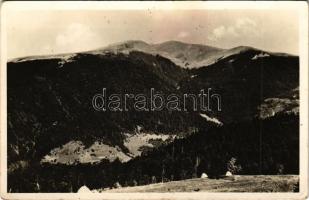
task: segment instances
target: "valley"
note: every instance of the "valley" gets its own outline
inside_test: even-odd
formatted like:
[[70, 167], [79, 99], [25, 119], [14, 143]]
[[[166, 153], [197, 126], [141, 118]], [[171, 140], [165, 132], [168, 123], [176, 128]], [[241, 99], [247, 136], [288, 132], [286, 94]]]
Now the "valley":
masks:
[[[222, 49], [210, 46], [171, 41], [158, 44], [150, 44], [140, 41], [127, 41], [91, 51], [68, 54], [21, 58], [10, 60], [7, 65], [8, 111], [7, 117], [8, 129], [8, 190], [15, 192], [76, 192], [83, 184], [92, 189], [112, 187], [117, 183], [125, 187], [147, 185], [155, 181], [171, 182], [171, 191], [176, 180], [181, 185], [183, 180], [195, 181], [204, 171], [211, 179], [209, 183], [202, 180], [205, 185], [198, 189], [213, 191], [210, 185], [216, 185], [216, 179], [226, 173], [228, 164], [233, 159], [242, 170], [235, 170], [235, 174], [241, 176], [240, 181], [248, 182], [250, 188], [250, 177], [260, 181], [267, 180], [266, 187], [273, 181], [283, 182], [293, 180], [293, 186], [296, 179], [284, 175], [299, 173], [299, 57], [294, 55], [268, 52], [251, 47], [242, 46], [229, 49]], [[93, 96], [102, 90], [104, 87], [112, 94], [148, 94], [151, 88], [163, 94], [173, 94], [180, 96], [187, 94], [196, 94], [210, 87], [215, 94], [220, 94], [222, 104], [219, 110], [217, 98], [210, 98], [208, 110], [195, 110], [191, 100], [187, 101], [188, 109], [180, 111], [174, 110], [146, 111], [134, 110], [134, 104], [127, 104], [128, 112], [100, 111], [93, 109]], [[283, 175], [282, 179], [274, 177], [260, 177], [254, 175], [278, 175]], [[223, 178], [222, 183], [233, 189], [234, 185]], [[179, 102], [179, 107], [184, 108], [184, 102]], [[184, 191], [192, 189], [190, 185], [187, 189], [182, 187]], [[146, 96], [146, 101], [151, 101], [150, 97]]]

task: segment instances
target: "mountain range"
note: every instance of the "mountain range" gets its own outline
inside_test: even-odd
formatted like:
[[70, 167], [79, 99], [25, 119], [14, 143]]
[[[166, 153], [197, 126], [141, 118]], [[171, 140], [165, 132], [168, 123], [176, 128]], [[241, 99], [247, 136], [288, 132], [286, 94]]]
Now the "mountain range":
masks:
[[[130, 163], [147, 155], [152, 151], [173, 143], [177, 140], [186, 140], [203, 131], [216, 132], [217, 128], [228, 127], [235, 123], [247, 123], [253, 120], [263, 120], [283, 115], [298, 116], [299, 108], [299, 57], [282, 53], [274, 53], [243, 46], [230, 49], [224, 49], [198, 44], [188, 44], [176, 41], [170, 41], [158, 44], [151, 44], [141, 41], [127, 41], [95, 50], [78, 53], [20, 58], [7, 62], [8, 148], [8, 171], [16, 179], [18, 171], [27, 169], [32, 166], [50, 164], [54, 166], [63, 164], [69, 166], [110, 162]], [[199, 90], [210, 88], [222, 97], [222, 111], [217, 112], [213, 111], [204, 112], [200, 111], [172, 112], [165, 110], [158, 112], [142, 112], [132, 109], [127, 112], [99, 112], [94, 110], [91, 103], [93, 95], [105, 88], [111, 93], [148, 93], [151, 87], [165, 94], [179, 94], [190, 93], [197, 94]], [[298, 134], [296, 129], [294, 139]]]

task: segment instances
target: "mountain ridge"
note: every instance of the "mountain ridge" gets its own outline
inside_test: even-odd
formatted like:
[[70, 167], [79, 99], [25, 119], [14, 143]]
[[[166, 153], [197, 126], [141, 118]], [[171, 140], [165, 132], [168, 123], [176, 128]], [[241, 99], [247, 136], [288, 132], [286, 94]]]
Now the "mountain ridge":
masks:
[[176, 64], [184, 68], [198, 68], [202, 67], [207, 66], [216, 62], [221, 57], [228, 56], [250, 50], [254, 50], [264, 52], [269, 54], [291, 56], [297, 56], [292, 54], [284, 53], [280, 53], [267, 51], [248, 46], [242, 46], [233, 47], [229, 49], [225, 49], [211, 46], [203, 44], [193, 43], [187, 43], [182, 41], [172, 40], [166, 41], [159, 43], [148, 43], [142, 40], [127, 40], [121, 42], [113, 43], [103, 47], [98, 48], [93, 50], [76, 52], [72, 53], [63, 53], [47, 55], [37, 55], [15, 58], [10, 59], [8, 62], [20, 62], [32, 60], [45, 59], [57, 58], [65, 60], [67, 57], [71, 57], [77, 54], [86, 53], [100, 54], [110, 52], [119, 53], [117, 52], [127, 53], [130, 51], [139, 51], [150, 54], [156, 55], [156, 54], [160, 55], [169, 59]]
[[[277, 173], [281, 164], [287, 169], [286, 173], [297, 171], [297, 160], [289, 161], [297, 157], [299, 102], [299, 57], [282, 54], [275, 54], [250, 47], [242, 46], [227, 50], [214, 50], [210, 60], [203, 60], [204, 54], [198, 58], [199, 46], [186, 46], [182, 49], [177, 47], [185, 44], [172, 42], [162, 45], [162, 51], [172, 52], [169, 56], [148, 52], [139, 51], [138, 48], [148, 48], [146, 43], [134, 41], [109, 47], [105, 50], [89, 51], [85, 52], [26, 59], [7, 63], [8, 147], [8, 172], [9, 180], [8, 187], [15, 191], [33, 191], [33, 186], [37, 182], [34, 168], [42, 171], [38, 181], [45, 186], [54, 184], [53, 189], [46, 188], [41, 191], [58, 191], [62, 186], [53, 183], [59, 183], [59, 170], [64, 173], [65, 185], [60, 191], [68, 191], [71, 185], [79, 186], [80, 182], [72, 178], [83, 172], [85, 180], [95, 180], [89, 174], [96, 176], [96, 184], [109, 186], [120, 179], [115, 174], [119, 173], [123, 175], [121, 184], [125, 184], [125, 180], [132, 181], [139, 178], [139, 184], [146, 184], [154, 174], [159, 179], [161, 170], [170, 175], [169, 179], [184, 179], [196, 176], [196, 172], [225, 173], [226, 163], [230, 157], [238, 155], [246, 173], [261, 173], [259, 166], [264, 166], [265, 173]], [[148, 94], [150, 87], [165, 94], [198, 94], [199, 90], [210, 88], [222, 97], [222, 108], [221, 112], [207, 111], [169, 112], [165, 110], [158, 112], [138, 112], [130, 107], [128, 112], [105, 112], [95, 111], [91, 104], [92, 97], [101, 91], [103, 87], [113, 94], [131, 93]], [[259, 157], [259, 146], [254, 138], [258, 138], [260, 125], [265, 122], [269, 124], [264, 135], [269, 137], [269, 141], [282, 141], [285, 145], [284, 151], [277, 152], [277, 146], [269, 143], [273, 150], [267, 152], [274, 155], [278, 152], [284, 159], [287, 151], [293, 149], [290, 159], [279, 160], [275, 163], [266, 159], [263, 164], [254, 159]], [[180, 51], [194, 54], [190, 59], [202, 59], [199, 63], [200, 67], [191, 69], [177, 64], [174, 59]], [[196, 156], [201, 157], [206, 154], [198, 170], [194, 165]], [[123, 166], [124, 171], [128, 169], [127, 165], [131, 165], [130, 177], [120, 171], [117, 172], [117, 167]], [[252, 145], [256, 146], [255, 156], [248, 155], [247, 149], [252, 149]], [[142, 169], [150, 172], [142, 172], [148, 177], [144, 180], [140, 176]], [[95, 166], [101, 173], [97, 181], [98, 173], [93, 174]], [[180, 63], [186, 55], [179, 55]], [[162, 161], [162, 151], [166, 157]], [[43, 167], [49, 172], [46, 176]], [[157, 155], [155, 161], [151, 155]], [[175, 158], [180, 162], [176, 166]], [[111, 167], [107, 171], [106, 164]], [[219, 150], [222, 156], [218, 158]]]

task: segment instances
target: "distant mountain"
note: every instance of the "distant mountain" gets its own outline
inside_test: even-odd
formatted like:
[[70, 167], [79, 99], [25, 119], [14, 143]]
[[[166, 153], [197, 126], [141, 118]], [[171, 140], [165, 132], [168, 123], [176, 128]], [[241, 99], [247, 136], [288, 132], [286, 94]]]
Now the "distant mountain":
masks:
[[[18, 183], [24, 176], [18, 176], [18, 171], [51, 163], [53, 170], [57, 171], [57, 166], [63, 164], [67, 166], [93, 165], [114, 162], [120, 165], [128, 162], [138, 164], [148, 154], [153, 151], [160, 152], [161, 147], [168, 158], [175, 140], [185, 141], [189, 137], [193, 138], [186, 151], [178, 141], [178, 151], [191, 156], [195, 155], [194, 149], [199, 148], [201, 152], [215, 146], [222, 148], [219, 152], [223, 155], [227, 155], [226, 149], [219, 145], [220, 138], [216, 138], [217, 132], [222, 132], [221, 137], [225, 140], [229, 131], [233, 129], [235, 122], [239, 128], [237, 134], [242, 136], [249, 147], [252, 143], [250, 134], [254, 133], [256, 138], [259, 132], [253, 131], [243, 132], [252, 121], [256, 120], [251, 127], [255, 128], [264, 120], [271, 120], [269, 127], [280, 130], [282, 120], [286, 120], [294, 126], [298, 126], [299, 104], [299, 60], [298, 56], [268, 52], [250, 47], [243, 46], [230, 49], [220, 49], [208, 46], [171, 41], [159, 44], [148, 44], [142, 41], [128, 41], [91, 51], [68, 54], [44, 56], [37, 56], [15, 59], [7, 63], [7, 98], [8, 111], [7, 115], [8, 139], [8, 166], [9, 176], [13, 176]], [[181, 95], [185, 93], [198, 94], [201, 90], [210, 88], [222, 97], [222, 111], [196, 111], [170, 112], [166, 110], [156, 112], [136, 111], [130, 107], [128, 112], [95, 111], [91, 104], [93, 95], [101, 92], [106, 87], [109, 94], [122, 94], [127, 93], [148, 94], [151, 88], [163, 93]], [[282, 139], [288, 148], [294, 144], [298, 136], [298, 130], [294, 128], [291, 133], [286, 132], [287, 138]], [[214, 156], [218, 152], [213, 152], [209, 158], [213, 166], [221, 164]], [[230, 138], [228, 143], [232, 148], [240, 141]], [[238, 154], [243, 156], [243, 163], [247, 160], [244, 149], [240, 148]], [[204, 143], [196, 142], [204, 137], [208, 140]], [[275, 169], [266, 168], [267, 173], [274, 173]], [[250, 170], [253, 163], [244, 163]], [[180, 158], [179, 163], [187, 163]], [[293, 173], [297, 163], [293, 163]], [[9, 182], [11, 187], [17, 183]], [[275, 140], [281, 140], [277, 134]], [[274, 167], [276, 162], [268, 165]], [[198, 132], [202, 136], [194, 136]], [[185, 173], [184, 177], [192, 176]], [[185, 170], [185, 164], [180, 170]], [[211, 128], [211, 135], [207, 134]], [[194, 148], [191, 144], [198, 144]], [[146, 163], [146, 167], [153, 169]], [[288, 142], [293, 139], [293, 144]], [[221, 169], [226, 169], [222, 164]]]
[[[118, 53], [120, 54], [108, 53], [100, 55], [84, 53], [35, 59], [21, 59], [17, 61], [8, 63], [8, 131], [9, 161], [36, 159], [55, 163], [59, 162], [71, 164], [75, 162], [96, 162], [103, 159], [112, 160], [118, 158], [124, 161], [128, 160], [135, 156], [140, 155], [142, 148], [152, 146], [153, 140], [158, 140], [156, 144], [162, 143], [176, 135], [187, 134], [193, 125], [195, 117], [181, 112], [169, 112], [165, 110], [159, 112], [135, 111], [129, 103], [129, 111], [123, 112], [115, 112], [111, 111], [101, 112], [95, 110], [92, 106], [92, 97], [98, 93], [102, 93], [102, 89], [106, 88], [108, 94], [120, 94], [129, 93], [149, 95], [151, 87], [164, 94], [177, 93], [178, 82], [187, 76], [187, 72], [169, 60], [159, 55], [155, 56], [133, 51], [128, 54]], [[103, 155], [98, 148], [104, 148], [112, 153]], [[145, 141], [136, 143], [139, 138], [134, 135], [145, 137]], [[58, 159], [58, 154], [62, 154], [64, 158]], [[170, 135], [167, 139], [164, 135]], [[88, 148], [93, 144], [93, 148]], [[43, 157], [50, 153], [51, 155]]]
[[[270, 98], [284, 99], [293, 99], [293, 107], [298, 107], [298, 103], [299, 71], [299, 57], [290, 55], [271, 53], [249, 47], [240, 47], [225, 51], [230, 53], [219, 58], [215, 63], [208, 66], [190, 70], [190, 75], [179, 83], [180, 87], [183, 92], [193, 92], [198, 90], [198, 88], [211, 88], [222, 96], [222, 112], [217, 113], [218, 118], [225, 123], [242, 120], [252, 119], [252, 117], [259, 116], [261, 111], [260, 106], [264, 101]], [[276, 109], [279, 110], [286, 110], [284, 109]], [[278, 106], [283, 104], [278, 104]]]
[[[206, 45], [196, 44], [191, 44], [178, 41], [169, 41], [161, 43], [155, 44], [149, 44], [143, 41], [137, 40], [124, 41], [126, 42], [116, 43], [108, 46], [91, 52], [93, 53], [112, 52], [116, 53], [118, 52], [127, 53], [131, 51], [139, 51], [155, 55], [160, 55], [169, 59], [177, 65], [182, 67], [191, 69], [194, 68], [198, 68], [216, 63], [217, 61], [236, 54], [240, 54], [243, 52], [250, 50], [259, 50], [254, 48], [246, 46], [241, 46], [230, 49], [223, 49]], [[288, 54], [278, 53], [267, 53], [272, 55], [289, 56]]]
[[154, 55], [158, 54], [167, 58], [174, 62], [175, 64], [185, 68], [192, 68], [204, 66], [209, 64], [215, 61], [218, 57], [220, 53], [225, 50], [205, 45], [195, 44], [190, 44], [177, 41], [169, 41], [157, 44], [149, 44], [142, 41], [126, 41], [126, 42], [114, 44], [97, 50], [96, 52], [100, 53], [105, 51], [120, 52], [126, 53], [132, 51], [140, 51]]
[[[12, 150], [11, 159], [27, 149], [37, 149], [30, 156], [37, 154], [37, 158], [41, 159], [53, 148], [64, 146], [69, 153], [71, 148], [87, 149], [87, 146], [103, 140], [102, 145], [111, 151], [117, 153], [125, 160], [131, 159], [133, 153], [128, 148], [131, 144], [124, 145], [125, 140], [132, 142], [133, 135], [129, 137], [125, 133], [136, 133], [137, 127], [142, 127], [144, 132], [148, 133], [151, 140], [153, 133], [176, 134], [187, 131], [197, 125], [197, 119], [210, 124], [223, 124], [235, 121], [247, 120], [259, 116], [263, 118], [274, 115], [278, 112], [297, 113], [298, 101], [294, 93], [288, 93], [299, 86], [298, 73], [298, 57], [282, 54], [275, 54], [248, 47], [239, 47], [228, 50], [224, 50], [202, 45], [188, 44], [172, 41], [154, 45], [150, 45], [141, 41], [129, 41], [123, 43], [112, 45], [100, 50], [81, 53], [23, 58], [14, 60], [8, 63], [8, 123], [10, 143]], [[199, 93], [200, 89], [211, 88], [222, 96], [222, 112], [193, 113], [189, 114], [182, 112], [174, 113], [160, 112], [155, 115], [150, 112], [140, 112], [96, 113], [91, 106], [91, 99], [93, 95], [101, 91], [104, 86], [111, 93], [122, 93], [126, 91], [138, 93], [149, 93], [150, 87], [167, 94]], [[164, 52], [173, 57], [179, 52], [185, 52], [181, 58], [201, 60], [211, 54], [217, 56], [215, 63], [192, 70], [185, 70], [161, 55], [153, 54], [153, 51]], [[37, 146], [42, 138], [37, 135], [48, 134], [55, 140], [51, 145]], [[18, 143], [19, 138], [25, 138], [26, 132], [32, 132], [31, 142], [24, 144]], [[85, 162], [97, 161], [100, 153], [84, 151], [91, 159]], [[131, 148], [137, 156], [142, 152], [135, 147]], [[45, 160], [49, 161], [54, 160], [57, 153]], [[106, 159], [115, 159], [115, 155], [102, 157]], [[198, 57], [196, 52], [204, 52], [204, 56]], [[80, 142], [88, 144], [85, 148]], [[289, 98], [281, 97], [285, 93]], [[119, 149], [112, 149], [117, 145]], [[74, 156], [74, 152], [67, 157]], [[146, 142], [146, 146], [152, 145]], [[68, 144], [74, 144], [72, 148]]]
[[[113, 53], [121, 53], [128, 54], [129, 52], [136, 51], [143, 52], [149, 54], [155, 55], [159, 55], [169, 59], [177, 65], [188, 69], [204, 67], [215, 63], [221, 59], [232, 55], [239, 54], [248, 50], [259, 50], [254, 48], [246, 46], [241, 46], [229, 49], [225, 49], [199, 44], [194, 44], [186, 43], [178, 41], [168, 41], [161, 43], [155, 44], [147, 43], [143, 41], [139, 40], [130, 40], [123, 42], [115, 43], [102, 48], [85, 52], [86, 53], [96, 54]], [[28, 56], [28, 57], [12, 59], [11, 61], [16, 62], [52, 58], [58, 58], [63, 59], [68, 58], [72, 56], [72, 54], [68, 53], [67, 54], [63, 54], [44, 56]], [[267, 53], [272, 55], [289, 56], [289, 54], [281, 53]]]

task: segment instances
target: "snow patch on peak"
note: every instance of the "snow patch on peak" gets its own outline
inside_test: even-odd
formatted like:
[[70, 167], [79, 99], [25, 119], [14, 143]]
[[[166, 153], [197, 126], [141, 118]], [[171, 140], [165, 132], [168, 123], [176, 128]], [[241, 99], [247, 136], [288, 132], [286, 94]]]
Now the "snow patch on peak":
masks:
[[266, 53], [262, 52], [261, 53], [256, 55], [251, 59], [253, 60], [257, 60], [258, 58], [269, 57], [270, 55]]
[[236, 60], [235, 59], [231, 59], [227, 62], [232, 63]]
[[60, 58], [62, 59], [57, 63], [59, 64], [59, 68], [63, 67], [65, 65], [63, 64], [69, 63], [74, 61], [74, 56], [75, 58], [76, 54], [69, 54], [71, 55], [66, 55]]

